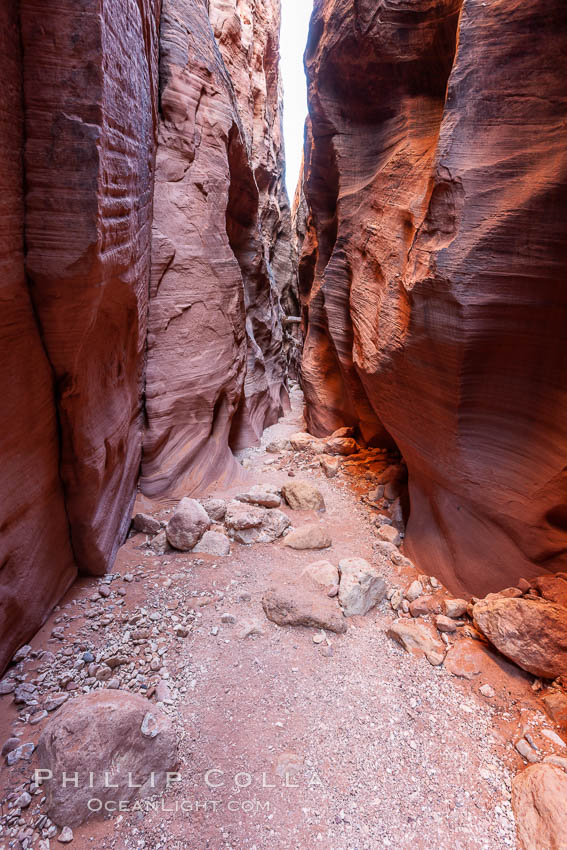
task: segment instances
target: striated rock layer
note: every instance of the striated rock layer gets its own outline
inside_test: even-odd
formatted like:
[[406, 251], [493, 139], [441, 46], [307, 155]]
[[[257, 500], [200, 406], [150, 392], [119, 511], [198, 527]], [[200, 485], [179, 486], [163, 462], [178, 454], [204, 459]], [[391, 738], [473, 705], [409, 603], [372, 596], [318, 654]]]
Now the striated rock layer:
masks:
[[368, 442], [396, 441], [408, 465], [411, 508], [406, 541], [409, 557], [455, 590], [465, 588], [479, 594], [527, 576], [564, 569], [567, 561], [566, 470], [567, 328], [567, 217], [567, 152], [564, 139], [567, 110], [567, 86], [562, 68], [567, 47], [567, 8], [561, 0], [494, 0], [486, 5], [473, 0], [382, 0], [316, 0], [306, 57], [310, 114], [306, 139], [304, 189], [308, 213], [299, 273], [306, 338], [303, 369], [309, 427], [318, 436], [344, 424], [357, 425]]
[[55, 398], [61, 438], [60, 469], [73, 548], [80, 570], [97, 574], [106, 572], [129, 524], [141, 453], [141, 403], [147, 308], [157, 92], [157, 21], [160, 0], [57, 1], [21, 0], [24, 65], [26, 215], [26, 270], [44, 345], [55, 379]]
[[203, 0], [165, 0], [162, 13], [159, 130], [154, 209], [154, 231], [146, 383], [146, 428], [141, 486], [148, 497], [181, 496], [202, 490], [214, 481], [229, 481], [239, 472], [230, 449], [253, 444], [266, 426], [276, 421], [287, 401], [282, 353], [281, 302], [288, 296], [291, 279], [290, 214], [284, 187], [278, 60], [279, 4], [276, 0], [255, 3], [209, 2], [212, 27]]
[[2, 454], [0, 537], [0, 670], [18, 646], [37, 629], [77, 572], [101, 574], [109, 568], [128, 527], [141, 456], [141, 406], [146, 324], [156, 120], [159, 0], [26, 0], [8, 1], [1, 9], [2, 114], [0, 119], [1, 253], [3, 306], [0, 330], [4, 391], [0, 450]]
[[24, 214], [22, 152], [24, 133], [22, 102], [22, 64], [17, 0], [8, 0], [0, 6], [0, 63], [2, 83], [0, 98], [0, 333], [2, 355], [0, 361], [3, 395], [0, 411], [0, 672], [14, 652], [41, 624], [43, 619], [75, 577], [76, 571], [69, 542], [63, 494], [58, 468], [59, 450], [52, 375], [37, 326], [26, 280], [24, 265]]

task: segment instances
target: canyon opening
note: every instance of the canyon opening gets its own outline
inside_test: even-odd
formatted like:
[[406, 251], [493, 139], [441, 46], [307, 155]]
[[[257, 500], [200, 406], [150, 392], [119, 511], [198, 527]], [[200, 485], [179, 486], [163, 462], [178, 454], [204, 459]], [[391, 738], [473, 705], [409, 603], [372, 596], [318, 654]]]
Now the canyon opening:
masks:
[[0, 849], [213, 850], [360, 850], [438, 848], [457, 850], [565, 850], [567, 846], [567, 122], [567, 4], [559, 0], [282, 0], [3, 0], [0, 10], [0, 248], [2, 404], [0, 408]]

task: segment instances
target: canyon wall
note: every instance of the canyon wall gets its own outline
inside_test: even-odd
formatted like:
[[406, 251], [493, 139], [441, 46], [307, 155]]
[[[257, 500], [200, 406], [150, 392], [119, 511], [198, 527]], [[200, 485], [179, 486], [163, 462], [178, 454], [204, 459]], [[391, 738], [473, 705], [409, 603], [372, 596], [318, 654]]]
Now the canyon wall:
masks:
[[25, 274], [23, 176], [22, 157], [24, 126], [18, 0], [9, 0], [0, 6], [0, 65], [3, 84], [0, 91], [0, 338], [2, 344], [1, 370], [3, 397], [0, 407], [1, 491], [0, 542], [0, 671], [14, 652], [41, 623], [46, 612], [51, 609], [75, 577], [76, 570], [69, 542], [62, 484], [59, 475], [58, 431], [52, 374], [36, 321]]
[[370, 443], [396, 442], [408, 465], [411, 509], [405, 547], [421, 570], [435, 574], [451, 588], [483, 593], [546, 571], [567, 569], [567, 481], [566, 477], [567, 325], [567, 218], [566, 82], [563, 68], [567, 49], [567, 9], [561, 0], [492, 0], [488, 4], [472, 0], [383, 0], [316, 0], [306, 55], [309, 92], [304, 188], [308, 211], [298, 272], [306, 334], [303, 373], [309, 427], [318, 435], [344, 424], [355, 425]]
[[143, 493], [151, 497], [175, 497], [200, 492], [213, 482], [232, 480], [240, 471], [230, 450], [254, 444], [266, 426], [275, 423], [288, 399], [284, 385], [285, 365], [282, 353], [282, 304], [289, 295], [292, 278], [289, 205], [283, 182], [283, 147], [281, 135], [281, 101], [278, 64], [279, 0], [265, 0], [251, 4], [212, 0], [207, 6], [200, 0], [164, 0], [162, 16], [159, 125], [146, 385], [146, 429], [141, 484]]
[[2, 6], [2, 115], [0, 146], [2, 188], [1, 249], [3, 304], [0, 337], [5, 394], [2, 409], [2, 500], [0, 564], [0, 668], [37, 628], [79, 571], [99, 575], [109, 568], [129, 526], [141, 455], [141, 406], [147, 310], [158, 69], [158, 0], [60, 0], [56, 3], [43, 0], [10, 1]]

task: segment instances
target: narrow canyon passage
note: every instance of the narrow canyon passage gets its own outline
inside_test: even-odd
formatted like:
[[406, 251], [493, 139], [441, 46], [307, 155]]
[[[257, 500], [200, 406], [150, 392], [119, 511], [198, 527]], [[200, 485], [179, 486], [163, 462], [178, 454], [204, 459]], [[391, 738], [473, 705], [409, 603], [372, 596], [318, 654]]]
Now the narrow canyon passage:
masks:
[[0, 12], [0, 369], [4, 390], [0, 419], [0, 850], [50, 850], [61, 845], [112, 850], [378, 850], [567, 850], [567, 164], [566, 3], [554, 0], [3, 0]]
[[[302, 394], [295, 388], [291, 414], [265, 432], [261, 447], [243, 452], [248, 486], [276, 487], [301, 479], [321, 488], [327, 511], [285, 510], [296, 526], [316, 523], [329, 533], [333, 544], [323, 552], [292, 550], [284, 542], [234, 546], [230, 557], [177, 552], [153, 553], [150, 537], [137, 532], [120, 551], [114, 572], [101, 580], [85, 579], [74, 587], [32, 643], [32, 652], [22, 667], [30, 680], [43, 670], [36, 697], [40, 702], [56, 683], [72, 678], [76, 652], [89, 651], [95, 659], [119, 659], [105, 686], [124, 689], [133, 681], [155, 690], [180, 740], [179, 780], [160, 802], [156, 811], [126, 812], [113, 820], [75, 827], [73, 846], [111, 848], [296, 848], [306, 850], [320, 845], [338, 849], [392, 847], [504, 848], [516, 846], [510, 801], [510, 780], [522, 759], [510, 744], [527, 729], [545, 754], [559, 750], [542, 732], [551, 728], [531, 690], [529, 676], [467, 640], [448, 643], [468, 647], [453, 669], [471, 680], [412, 657], [385, 634], [397, 616], [386, 600], [366, 616], [352, 616], [346, 635], [313, 628], [280, 627], [266, 619], [261, 603], [268, 587], [286, 580], [296, 584], [307, 566], [322, 559], [335, 564], [346, 558], [376, 559], [375, 509], [361, 501], [373, 479], [365, 464], [345, 466], [336, 478], [327, 479], [318, 459], [308, 452], [266, 451], [302, 429]], [[22, 722], [29, 709], [11, 705], [2, 712], [2, 735], [19, 734], [25, 742], [37, 740], [42, 727]], [[381, 567], [389, 587], [409, 585], [413, 570], [389, 562]], [[219, 495], [226, 499], [243, 491], [243, 484]], [[162, 508], [154, 516], [168, 520], [172, 509]], [[43, 650], [54, 659], [46, 664]]]

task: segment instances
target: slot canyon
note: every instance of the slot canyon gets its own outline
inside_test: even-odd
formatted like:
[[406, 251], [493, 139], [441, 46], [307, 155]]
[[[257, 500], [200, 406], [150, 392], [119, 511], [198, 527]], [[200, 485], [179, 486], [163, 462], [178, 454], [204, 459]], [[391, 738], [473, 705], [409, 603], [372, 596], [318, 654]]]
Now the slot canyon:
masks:
[[[313, 0], [270, 0], [3, 0], [0, 9], [0, 292], [0, 347], [5, 399], [0, 410], [0, 850], [48, 850], [61, 844], [122, 850], [277, 850], [413, 848], [567, 850], [567, 4], [553, 0]], [[304, 106], [284, 85], [282, 14], [303, 57], [307, 96], [302, 168], [297, 187], [291, 185], [283, 116]], [[312, 15], [304, 40], [298, 10]]]

